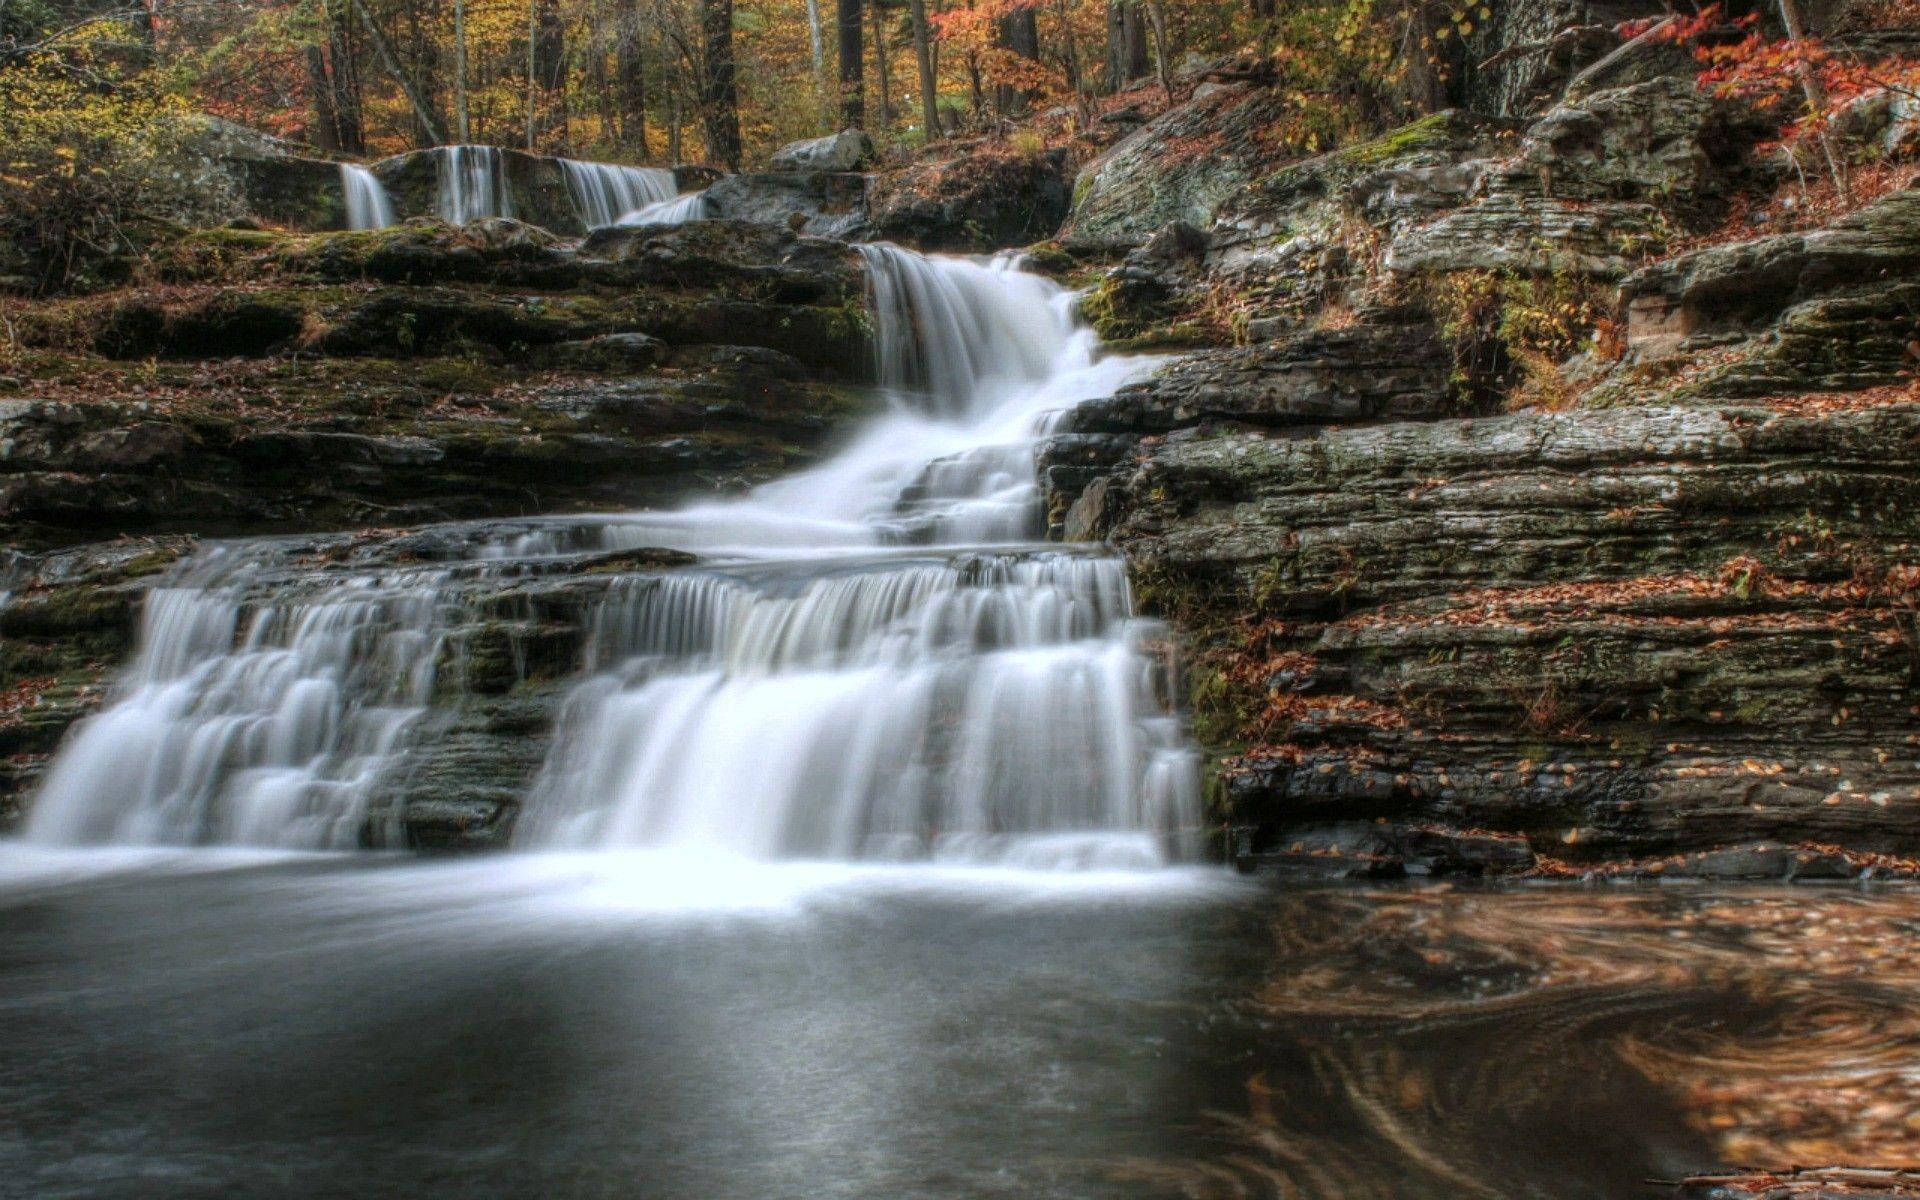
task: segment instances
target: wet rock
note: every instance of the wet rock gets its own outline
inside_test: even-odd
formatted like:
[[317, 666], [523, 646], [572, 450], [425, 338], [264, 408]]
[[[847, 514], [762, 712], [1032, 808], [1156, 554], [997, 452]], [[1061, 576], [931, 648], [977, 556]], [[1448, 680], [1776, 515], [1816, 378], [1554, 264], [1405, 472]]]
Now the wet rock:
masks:
[[1392, 836], [1398, 852], [1411, 870], [1434, 875], [1507, 875], [1525, 872], [1534, 866], [1536, 856], [1523, 836], [1479, 831], [1467, 832], [1430, 826], [1398, 828]]
[[657, 365], [666, 353], [666, 344], [656, 338], [636, 332], [603, 335], [585, 341], [563, 343], [551, 349], [548, 360], [555, 366], [572, 370], [588, 370], [608, 373], [648, 371]]

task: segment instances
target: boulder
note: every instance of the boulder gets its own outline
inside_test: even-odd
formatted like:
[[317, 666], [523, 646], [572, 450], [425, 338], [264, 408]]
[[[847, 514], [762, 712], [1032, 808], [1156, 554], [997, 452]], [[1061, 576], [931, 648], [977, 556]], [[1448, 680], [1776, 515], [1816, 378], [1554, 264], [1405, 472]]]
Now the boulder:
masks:
[[864, 131], [850, 129], [817, 138], [798, 141], [785, 145], [769, 156], [769, 170], [776, 172], [819, 172], [842, 173], [856, 171], [867, 165], [874, 155], [873, 142]]
[[715, 218], [802, 232], [812, 237], [855, 240], [865, 236], [869, 226], [867, 205], [868, 177], [860, 174], [817, 172], [771, 172], [730, 175], [707, 188], [705, 194], [710, 214]]
[[1516, 187], [1534, 186], [1542, 195], [1574, 201], [1640, 200], [1657, 203], [1693, 218], [1702, 218], [1715, 202], [1737, 188], [1747, 173], [1749, 148], [1761, 138], [1742, 111], [1704, 95], [1690, 79], [1664, 77], [1633, 85], [1598, 91], [1550, 110], [1525, 131], [1519, 163], [1511, 171]]

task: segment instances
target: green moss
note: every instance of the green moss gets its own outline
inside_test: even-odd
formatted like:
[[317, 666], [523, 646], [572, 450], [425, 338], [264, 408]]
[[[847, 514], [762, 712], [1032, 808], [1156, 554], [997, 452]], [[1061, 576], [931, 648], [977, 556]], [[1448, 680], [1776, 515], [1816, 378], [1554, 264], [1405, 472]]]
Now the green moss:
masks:
[[1443, 112], [1431, 115], [1387, 133], [1378, 138], [1337, 151], [1334, 156], [1338, 161], [1355, 165], [1373, 165], [1422, 150], [1446, 146], [1455, 133], [1455, 117], [1450, 113]]

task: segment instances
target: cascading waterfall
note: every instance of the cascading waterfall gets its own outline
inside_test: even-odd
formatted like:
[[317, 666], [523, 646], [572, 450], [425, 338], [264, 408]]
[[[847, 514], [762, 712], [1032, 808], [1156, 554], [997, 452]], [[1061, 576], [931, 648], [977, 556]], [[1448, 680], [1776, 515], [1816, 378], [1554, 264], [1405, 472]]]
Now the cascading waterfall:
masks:
[[584, 224], [591, 230], [622, 223], [626, 216], [675, 199], [678, 187], [672, 171], [660, 168], [645, 168], [563, 159], [559, 160], [571, 197]]
[[505, 171], [504, 157], [496, 146], [455, 145], [437, 148], [434, 152], [437, 164], [436, 210], [443, 219], [456, 225], [483, 218], [514, 216], [511, 193]]
[[703, 189], [656, 201], [622, 215], [617, 224], [624, 226], [656, 226], [675, 225], [708, 219], [711, 215], [712, 206]]
[[396, 214], [386, 190], [377, 177], [367, 167], [343, 162], [339, 167], [344, 197], [348, 228], [352, 230], [372, 230], [386, 228], [397, 223]]
[[448, 572], [511, 572], [599, 549], [664, 545], [698, 552], [697, 566], [616, 579], [597, 602], [582, 677], [563, 706], [547, 759], [525, 804], [515, 842], [530, 849], [635, 846], [760, 858], [923, 859], [1055, 867], [1162, 863], [1196, 819], [1197, 762], [1176, 712], [1164, 630], [1133, 615], [1122, 562], [1111, 555], [1033, 543], [1040, 519], [1032, 449], [1061, 410], [1111, 392], [1152, 364], [1101, 355], [1064, 289], [1013, 264], [927, 257], [881, 244], [865, 247], [880, 375], [895, 404], [832, 460], [733, 501], [613, 518], [561, 520], [470, 550], [447, 570], [263, 571], [248, 542], [205, 552], [150, 598], [140, 650], [112, 706], [79, 728], [52, 768], [27, 830], [44, 841], [254, 842], [334, 847], [378, 842], [411, 747], [433, 733], [427, 710], [448, 622]]
[[[1039, 523], [1032, 448], [1062, 408], [1112, 391], [1144, 365], [1099, 357], [1092, 335], [1076, 326], [1070, 294], [1011, 262], [931, 259], [887, 245], [866, 246], [881, 379], [897, 398], [896, 410], [829, 464], [761, 489], [747, 500], [637, 522], [632, 538], [740, 558], [739, 566], [636, 580], [607, 599], [595, 623], [589, 678], [572, 697], [519, 835], [530, 846], [654, 846], [758, 856], [990, 861], [1028, 866], [1142, 865], [1162, 861], [1197, 809], [1197, 762], [1171, 705], [1171, 672], [1157, 625], [1133, 618], [1122, 562], [1114, 557], [1019, 545]], [[908, 554], [883, 548], [904, 543], [953, 548]]]
[[166, 844], [224, 843], [336, 848], [394, 840], [368, 827], [376, 797], [427, 709], [437, 657], [441, 572], [405, 571], [276, 585], [266, 596], [254, 594], [266, 556], [216, 545], [147, 597], [140, 646], [110, 708], [79, 725], [53, 765], [29, 817], [26, 836], [37, 841]]

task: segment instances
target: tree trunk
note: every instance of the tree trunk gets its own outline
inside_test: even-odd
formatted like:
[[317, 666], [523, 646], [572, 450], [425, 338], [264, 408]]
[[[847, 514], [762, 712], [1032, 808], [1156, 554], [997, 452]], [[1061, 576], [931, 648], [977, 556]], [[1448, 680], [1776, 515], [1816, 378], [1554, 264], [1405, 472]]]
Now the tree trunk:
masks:
[[840, 115], [842, 128], [865, 128], [864, 93], [863, 13], [861, 0], [837, 0], [837, 23], [839, 58]]
[[1107, 9], [1107, 83], [1110, 91], [1118, 91], [1149, 72], [1147, 24], [1139, 0], [1110, 0]]
[[890, 74], [884, 12], [881, 0], [869, 0], [872, 24], [873, 50], [879, 94], [879, 105], [877, 113], [878, 128], [883, 134], [891, 127], [892, 121]]
[[373, 20], [363, 0], [351, 0], [352, 6], [365, 28], [378, 56], [409, 102], [416, 118], [432, 144], [445, 144], [445, 135], [424, 97], [404, 70], [391, 43]]
[[1065, 68], [1068, 86], [1074, 100], [1074, 107], [1081, 129], [1091, 125], [1091, 112], [1078, 47], [1066, 0], [1055, 0], [1055, 13], [1060, 26], [1060, 34], [1063, 45]]
[[471, 141], [467, 84], [468, 80], [467, 45], [465, 26], [465, 0], [454, 0], [455, 72], [455, 116], [457, 137], [462, 144]]
[[647, 155], [645, 74], [639, 0], [629, 0], [628, 8], [623, 17], [616, 58], [618, 106], [621, 114], [622, 145], [643, 158]]
[[337, 149], [345, 153], [364, 154], [365, 146], [359, 80], [353, 50], [351, 24], [346, 5], [336, 2], [328, 4], [329, 38], [326, 54], [326, 73], [332, 89], [331, 108], [335, 119]]
[[526, 150], [532, 152], [536, 149], [537, 130], [538, 42], [538, 0], [529, 0], [527, 19], [527, 42], [524, 137]]
[[828, 88], [823, 29], [820, 8], [820, 0], [806, 0], [806, 11], [809, 29], [809, 39], [816, 120], [824, 119], [827, 111], [827, 92]]
[[308, 135], [308, 142], [320, 151], [335, 152], [340, 150], [340, 123], [334, 107], [334, 88], [326, 68], [325, 53], [319, 45], [313, 45], [306, 48], [306, 61], [312, 105], [312, 122]]
[[[1810, 118], [1818, 123], [1817, 136], [1836, 189], [1844, 198], [1848, 191], [1848, 181], [1825, 121], [1829, 108], [1828, 98], [1824, 88], [1809, 64], [1802, 60], [1798, 64], [1797, 71], [1808, 106]], [[1805, 33], [1796, 0], [1777, 0], [1784, 27], [1797, 54], [1804, 43]]]
[[741, 141], [732, 39], [733, 11], [732, 0], [702, 0], [701, 9], [705, 50], [705, 60], [701, 103], [708, 155], [731, 171], [738, 171], [741, 154]]
[[920, 85], [922, 116], [925, 140], [930, 142], [942, 136], [938, 107], [937, 78], [933, 65], [925, 0], [909, 0], [909, 13]]
[[[1022, 59], [1035, 60], [1039, 58], [1039, 41], [1034, 7], [1027, 6], [1014, 9], [999, 20], [997, 42], [1002, 48]], [[1026, 89], [1002, 83], [995, 89], [995, 105], [998, 116], [1009, 117], [1023, 112], [1031, 98], [1031, 93]]]
[[1171, 86], [1164, 12], [1160, 0], [1147, 0], [1151, 30], [1153, 37], [1158, 76], [1168, 103], [1173, 103], [1173, 90]]

